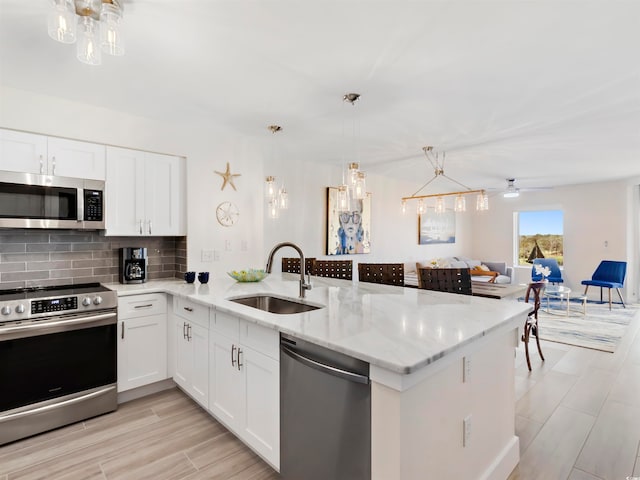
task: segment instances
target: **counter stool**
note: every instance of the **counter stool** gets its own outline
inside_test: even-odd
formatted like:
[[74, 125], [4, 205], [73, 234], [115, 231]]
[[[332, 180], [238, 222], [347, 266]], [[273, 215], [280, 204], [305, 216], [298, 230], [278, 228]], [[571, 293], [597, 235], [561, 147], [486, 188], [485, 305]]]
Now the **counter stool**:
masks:
[[522, 337], [525, 347], [526, 359], [529, 371], [532, 371], [528, 346], [530, 335], [531, 337], [532, 332], [536, 339], [537, 347], [540, 357], [543, 361], [545, 360], [541, 349], [539, 337], [538, 315], [538, 311], [540, 307], [541, 299], [540, 301], [541, 294], [545, 286], [545, 282], [531, 282], [528, 286], [525, 295], [525, 302], [529, 303], [530, 294], [533, 293], [533, 309], [528, 315], [525, 321], [524, 330]]

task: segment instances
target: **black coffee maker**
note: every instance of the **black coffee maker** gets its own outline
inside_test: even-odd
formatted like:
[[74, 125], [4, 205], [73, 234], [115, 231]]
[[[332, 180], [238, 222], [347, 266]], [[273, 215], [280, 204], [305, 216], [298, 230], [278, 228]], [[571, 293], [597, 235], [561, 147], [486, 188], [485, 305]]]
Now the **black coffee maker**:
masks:
[[140, 247], [125, 247], [120, 249], [119, 254], [120, 276], [120, 283], [126, 284], [133, 283], [143, 283], [146, 281], [147, 263], [147, 249]]

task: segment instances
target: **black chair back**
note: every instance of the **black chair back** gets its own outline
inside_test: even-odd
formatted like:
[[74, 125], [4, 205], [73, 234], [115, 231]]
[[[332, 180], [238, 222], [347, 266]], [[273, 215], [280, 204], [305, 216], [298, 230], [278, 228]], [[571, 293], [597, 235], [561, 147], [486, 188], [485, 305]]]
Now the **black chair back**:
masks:
[[317, 276], [324, 277], [337, 278], [351, 280], [352, 278], [352, 268], [353, 260], [316, 260], [314, 266], [314, 271], [312, 274]]
[[472, 290], [471, 277], [469, 268], [464, 269], [460, 268], [419, 268], [418, 273], [420, 280], [420, 288], [466, 295], [472, 295]]
[[360, 282], [365, 282], [404, 286], [404, 263], [358, 263], [358, 277]]

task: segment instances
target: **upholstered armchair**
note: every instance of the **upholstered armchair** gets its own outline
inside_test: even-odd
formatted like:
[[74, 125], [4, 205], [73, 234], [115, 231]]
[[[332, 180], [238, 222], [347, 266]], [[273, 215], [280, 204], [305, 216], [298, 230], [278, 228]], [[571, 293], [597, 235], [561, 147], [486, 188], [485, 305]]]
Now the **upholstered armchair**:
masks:
[[602, 288], [608, 288], [609, 296], [609, 307], [611, 311], [612, 303], [611, 289], [615, 288], [625, 309], [626, 307], [620, 290], [623, 286], [626, 273], [627, 262], [621, 261], [615, 261], [603, 260], [599, 265], [593, 274], [591, 280], [584, 280], [580, 283], [586, 286], [584, 292], [585, 296], [590, 285], [600, 287], [600, 301], [603, 302], [602, 293]]
[[551, 283], [563, 283], [562, 273], [558, 264], [557, 260], [554, 258], [537, 258], [533, 260], [532, 273], [531, 278], [532, 282], [537, 282], [543, 279], [541, 274], [536, 273], [536, 265], [540, 265], [542, 267], [548, 267], [551, 273], [546, 279]]

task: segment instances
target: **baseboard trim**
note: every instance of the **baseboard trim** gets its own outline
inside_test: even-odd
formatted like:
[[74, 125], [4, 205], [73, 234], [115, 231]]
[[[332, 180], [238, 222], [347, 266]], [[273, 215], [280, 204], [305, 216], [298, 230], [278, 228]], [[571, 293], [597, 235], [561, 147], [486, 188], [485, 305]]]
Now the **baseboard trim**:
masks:
[[149, 395], [173, 388], [177, 386], [175, 382], [171, 378], [143, 386], [118, 393], [117, 400], [118, 404], [125, 403]]
[[482, 475], [478, 477], [481, 480], [506, 480], [519, 462], [519, 437], [514, 435], [502, 451]]

